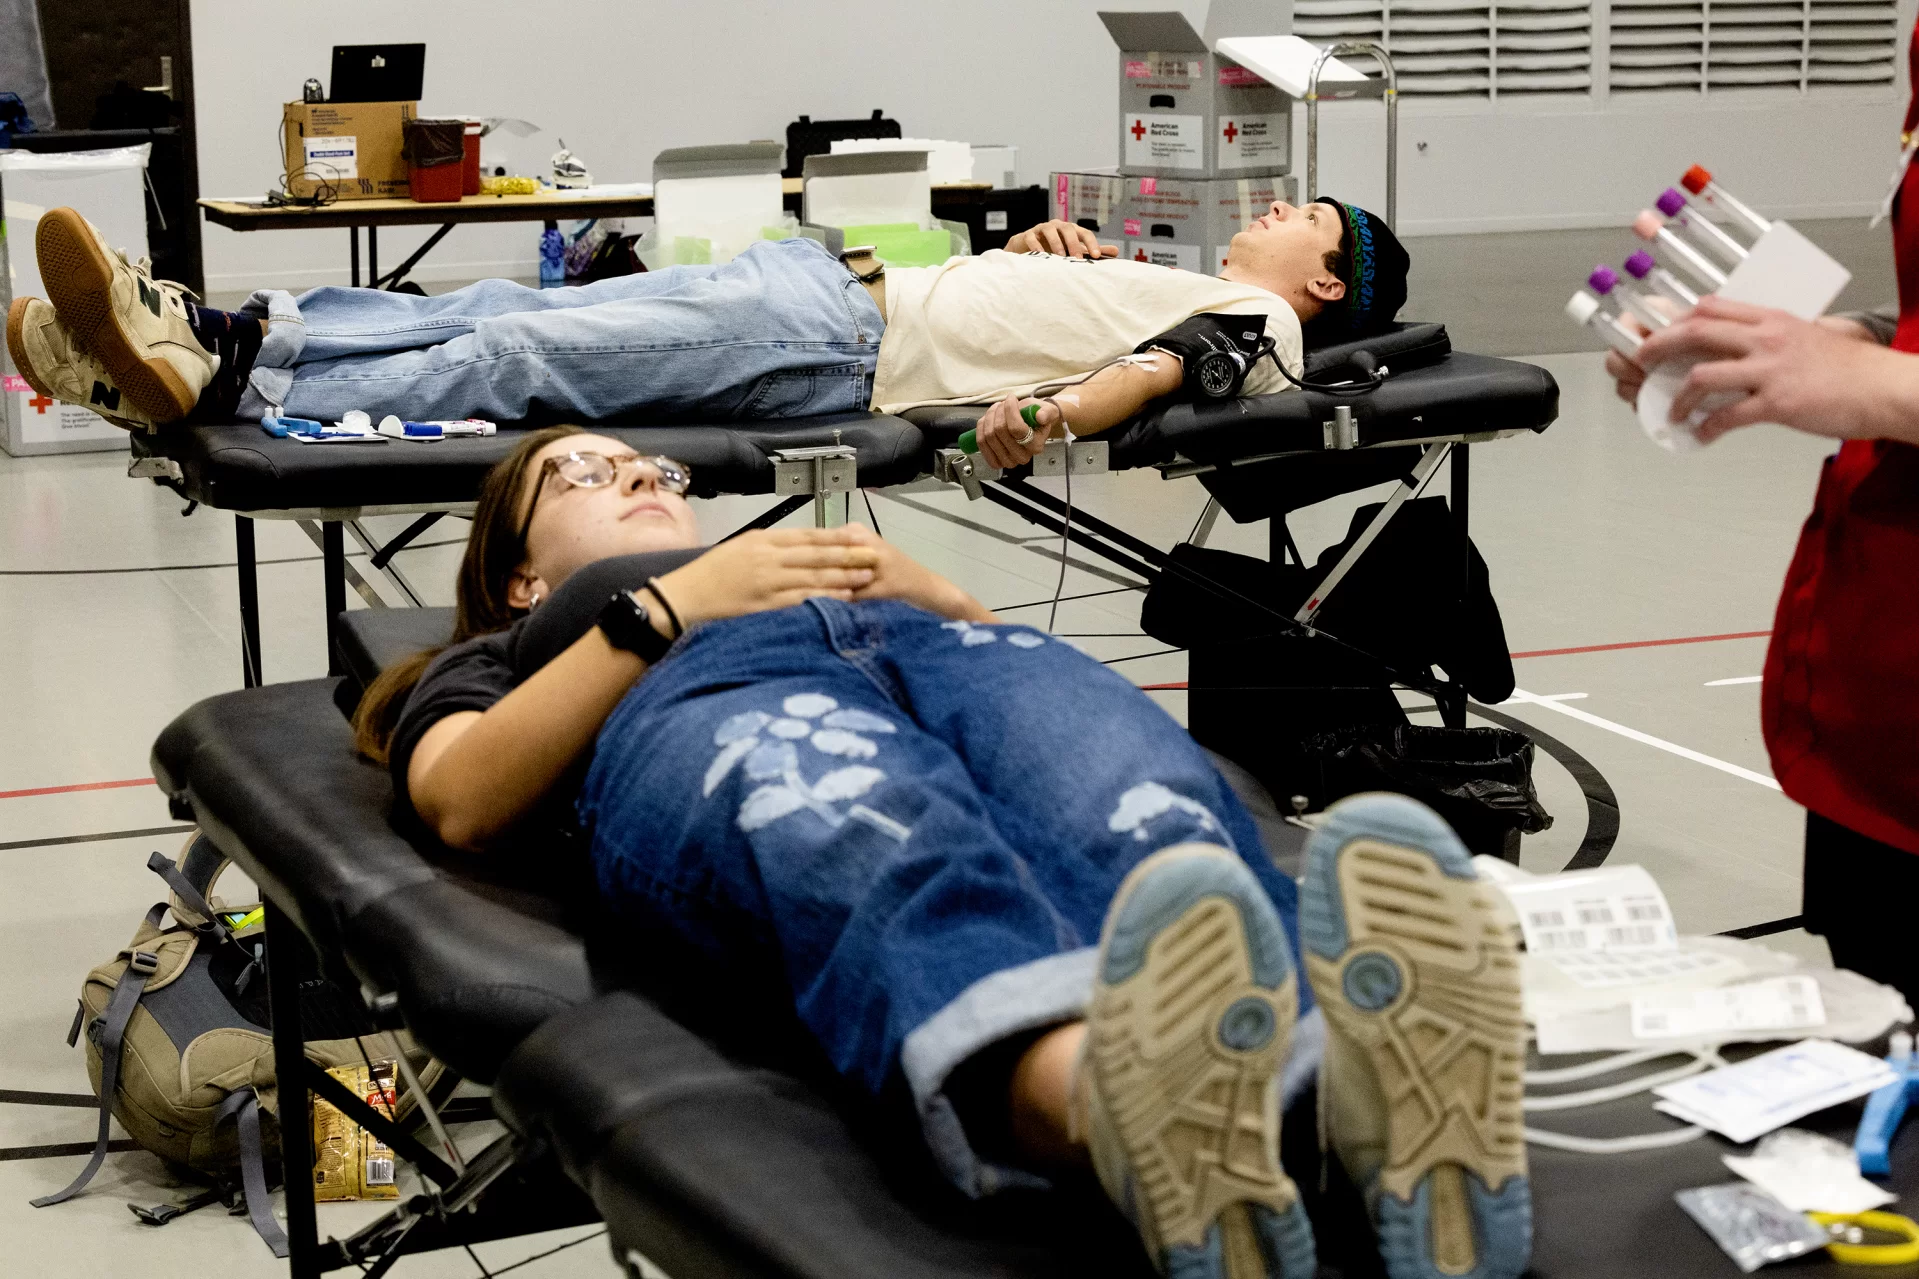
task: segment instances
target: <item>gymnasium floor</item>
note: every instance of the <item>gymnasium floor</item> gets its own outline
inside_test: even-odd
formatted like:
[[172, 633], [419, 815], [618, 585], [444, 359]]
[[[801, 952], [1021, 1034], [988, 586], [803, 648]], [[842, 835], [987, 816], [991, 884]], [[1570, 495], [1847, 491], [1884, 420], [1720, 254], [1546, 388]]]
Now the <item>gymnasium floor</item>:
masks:
[[[1534, 354], [1581, 345], [1556, 308], [1600, 252], [1624, 251], [1621, 233], [1571, 232], [1412, 241], [1417, 270], [1409, 315], [1446, 318], [1459, 348], [1532, 358], [1560, 381], [1561, 419], [1543, 435], [1474, 447], [1472, 533], [1489, 565], [1524, 694], [1499, 710], [1541, 727], [1596, 766], [1618, 794], [1622, 826], [1609, 862], [1644, 864], [1662, 883], [1686, 932], [1711, 933], [1796, 916], [1802, 813], [1772, 785], [1758, 727], [1758, 677], [1777, 590], [1828, 445], [1779, 431], [1744, 432], [1701, 454], [1675, 458], [1651, 445], [1612, 394], [1596, 353]], [[122, 1206], [184, 1197], [150, 1154], [118, 1152], [82, 1199], [36, 1211], [25, 1200], [63, 1186], [83, 1160], [43, 1149], [92, 1142], [94, 1114], [78, 1107], [20, 1103], [18, 1093], [85, 1094], [84, 1061], [63, 1042], [83, 974], [124, 944], [160, 886], [142, 865], [150, 850], [176, 851], [184, 835], [149, 779], [148, 750], [159, 729], [188, 704], [241, 683], [232, 520], [125, 477], [123, 454], [0, 460], [0, 780], [0, 972], [0, 1230], [7, 1274], [192, 1274], [215, 1262], [231, 1279], [284, 1273], [241, 1221], [205, 1210], [153, 1231]], [[1011, 618], [1044, 624], [1059, 570], [1057, 541], [991, 505], [944, 493], [877, 494], [870, 505], [883, 533]], [[324, 674], [319, 552], [294, 525], [259, 525], [265, 673], [273, 682]], [[1138, 632], [1138, 596], [1127, 577], [1074, 551], [1055, 630], [1143, 685], [1182, 682], [1186, 659]], [[1075, 481], [1075, 503], [1165, 547], [1187, 535], [1205, 500], [1195, 481], [1165, 482], [1149, 471]], [[615, 1274], [604, 1245], [579, 1229], [406, 1260], [400, 1275], [473, 1277], [577, 1240], [587, 1241], [513, 1271], [533, 1279]], [[1536, 777], [1556, 826], [1525, 841], [1523, 864], [1538, 871], [1559, 868], [1584, 836], [1584, 802], [1569, 772], [1542, 755]], [[450, 603], [458, 521], [399, 559], [430, 600]], [[1807, 225], [1866, 281], [1891, 281], [1885, 247], [1849, 223]], [[1309, 560], [1344, 531], [1353, 507], [1378, 493], [1342, 498], [1295, 517], [1294, 534]], [[735, 497], [701, 504], [703, 526], [717, 537], [771, 503]], [[1266, 528], [1221, 522], [1211, 545], [1263, 555]], [[321, 1233], [344, 1235], [378, 1210], [369, 1204], [322, 1206]], [[1820, 940], [1788, 930], [1767, 943], [1823, 958]], [[1151, 694], [1180, 717], [1186, 694]], [[483, 1143], [491, 1125], [474, 1125], [461, 1144]], [[241, 901], [246, 887], [229, 879], [223, 895]], [[1861, 283], [1855, 305], [1881, 300]]]

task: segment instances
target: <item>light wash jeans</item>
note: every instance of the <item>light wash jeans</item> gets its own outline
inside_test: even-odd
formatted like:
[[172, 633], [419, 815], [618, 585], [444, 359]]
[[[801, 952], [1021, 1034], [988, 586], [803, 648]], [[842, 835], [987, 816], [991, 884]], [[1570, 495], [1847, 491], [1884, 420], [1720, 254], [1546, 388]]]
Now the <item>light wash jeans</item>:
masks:
[[[912, 1096], [931, 1153], [956, 1186], [976, 1195], [1038, 1179], [979, 1159], [945, 1090], [953, 1068], [1004, 1038], [1082, 1016], [1091, 994], [1099, 932], [1123, 876], [1157, 849], [1192, 840], [1234, 848], [1261, 881], [1297, 950], [1297, 886], [1269, 860], [1252, 819], [1192, 737], [1128, 681], [1062, 642], [1025, 626], [950, 622], [902, 603], [818, 601], [696, 627], [628, 693], [601, 730], [579, 803], [601, 892], [621, 931], [677, 938], [685, 965], [728, 973], [721, 1004], [788, 1003], [844, 1080], [876, 1097], [900, 1079]], [[1313, 1009], [1296, 1028], [1281, 1087], [1283, 1103], [1313, 1080], [1323, 1042], [1323, 1018]]]
[[415, 420], [479, 417], [503, 423], [531, 419], [599, 421], [637, 413], [657, 418], [762, 419], [866, 409], [884, 321], [871, 298], [838, 259], [815, 241], [759, 242], [723, 266], [681, 266], [574, 287], [540, 290], [496, 278], [435, 297], [327, 286], [299, 296], [269, 289], [254, 293], [242, 310], [271, 322], [240, 405], [240, 416], [256, 420], [277, 405], [288, 415], [335, 421], [352, 409]]

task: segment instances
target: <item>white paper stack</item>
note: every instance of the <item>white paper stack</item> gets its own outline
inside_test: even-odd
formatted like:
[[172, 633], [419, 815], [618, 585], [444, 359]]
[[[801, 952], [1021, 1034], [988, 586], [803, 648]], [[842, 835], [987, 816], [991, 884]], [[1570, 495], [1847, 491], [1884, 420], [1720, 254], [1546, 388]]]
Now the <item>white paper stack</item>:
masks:
[[1712, 1129], [1739, 1143], [1751, 1141], [1808, 1114], [1866, 1095], [1898, 1078], [1884, 1060], [1829, 1040], [1809, 1039], [1744, 1061], [1656, 1088], [1656, 1109], [1685, 1121]]

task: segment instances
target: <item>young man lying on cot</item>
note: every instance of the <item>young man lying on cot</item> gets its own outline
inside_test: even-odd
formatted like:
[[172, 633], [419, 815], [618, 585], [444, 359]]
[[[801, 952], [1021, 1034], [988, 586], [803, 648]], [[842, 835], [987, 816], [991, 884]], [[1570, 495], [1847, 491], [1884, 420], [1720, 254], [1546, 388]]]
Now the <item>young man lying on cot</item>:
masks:
[[[1053, 221], [1014, 236], [1006, 248], [932, 267], [852, 270], [813, 240], [760, 242], [724, 266], [681, 266], [576, 287], [538, 290], [496, 278], [435, 297], [337, 287], [253, 293], [239, 313], [202, 308], [116, 251], [74, 209], [52, 209], [39, 221], [36, 250], [52, 304], [24, 297], [8, 311], [7, 336], [16, 369], [39, 393], [85, 406], [130, 428], [271, 413], [333, 421], [354, 409], [418, 419], [612, 419], [631, 414], [746, 420], [948, 403], [992, 404], [979, 429], [981, 452], [996, 466], [1029, 462], [1064, 417], [1081, 436], [1119, 425], [1152, 400], [1181, 393], [1186, 377], [1175, 340], [1132, 363], [1126, 359], [1200, 315], [1261, 316], [1277, 362], [1299, 375], [1305, 326], [1325, 342], [1366, 334], [1391, 321], [1406, 296], [1407, 255], [1385, 223], [1356, 206], [1325, 199], [1299, 207], [1277, 202], [1233, 238], [1219, 278], [1122, 259], [1081, 226]], [[1244, 395], [1287, 389], [1274, 360], [1260, 360], [1245, 379]], [[1028, 428], [1018, 414], [1038, 390], [1064, 384]]]

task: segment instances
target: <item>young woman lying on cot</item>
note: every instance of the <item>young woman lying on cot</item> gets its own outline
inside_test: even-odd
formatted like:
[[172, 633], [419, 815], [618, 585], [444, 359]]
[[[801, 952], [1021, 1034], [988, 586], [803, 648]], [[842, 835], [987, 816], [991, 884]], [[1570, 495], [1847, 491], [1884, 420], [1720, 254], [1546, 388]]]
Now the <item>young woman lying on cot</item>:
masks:
[[[1253, 822], [1197, 744], [1153, 702], [1109, 669], [1034, 628], [999, 623], [977, 600], [862, 528], [758, 531], [701, 551], [684, 467], [604, 437], [555, 428], [532, 433], [486, 480], [461, 573], [455, 643], [383, 674], [356, 716], [362, 749], [390, 763], [402, 813], [454, 848], [538, 852], [540, 835], [578, 826], [612, 917], [754, 980], [799, 1020], [844, 1080], [873, 1098], [903, 1083], [940, 1169], [970, 1195], [1029, 1185], [1089, 1160], [1163, 1272], [1223, 1279], [1308, 1279], [1315, 1271], [1313, 1231], [1277, 1155], [1281, 1109], [1320, 1075], [1329, 1130], [1354, 1183], [1368, 1188], [1393, 1279], [1518, 1276], [1529, 1253], [1529, 1207], [1517, 1083], [1524, 1041], [1514, 957], [1461, 845], [1432, 813], [1401, 797], [1365, 796], [1340, 805], [1310, 850], [1305, 895], [1267, 859]], [[1300, 1018], [1296, 936], [1323, 1011]]]

